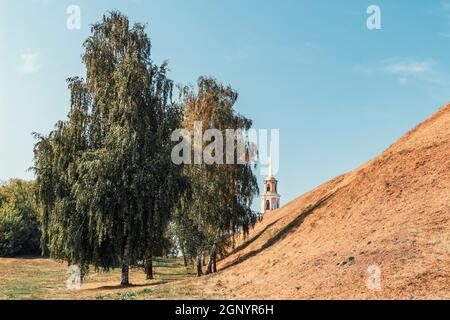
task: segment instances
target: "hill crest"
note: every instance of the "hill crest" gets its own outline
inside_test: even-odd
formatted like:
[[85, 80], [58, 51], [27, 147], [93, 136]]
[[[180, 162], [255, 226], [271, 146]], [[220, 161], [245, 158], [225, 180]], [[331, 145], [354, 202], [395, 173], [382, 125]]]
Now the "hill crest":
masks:
[[[216, 283], [220, 280], [222, 291], [230, 291], [239, 298], [285, 299], [312, 298], [450, 298], [450, 163], [450, 103], [401, 138], [380, 155], [352, 171], [335, 178], [290, 202], [280, 209], [266, 215], [261, 223], [257, 224], [245, 241], [241, 241], [235, 250], [219, 263], [220, 273], [200, 279], [203, 290], [217, 290]], [[377, 266], [381, 272], [381, 290], [369, 290], [367, 284], [369, 266]]]

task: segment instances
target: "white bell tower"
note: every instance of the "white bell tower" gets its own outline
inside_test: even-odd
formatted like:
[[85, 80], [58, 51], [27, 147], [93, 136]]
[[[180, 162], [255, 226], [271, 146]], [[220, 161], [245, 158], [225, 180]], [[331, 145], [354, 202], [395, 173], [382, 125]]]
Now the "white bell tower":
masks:
[[273, 175], [272, 170], [272, 147], [270, 144], [269, 167], [269, 173], [267, 177], [264, 181], [264, 189], [262, 198], [261, 209], [261, 214], [278, 209], [280, 206], [280, 197], [281, 197], [278, 193], [277, 186], [278, 182]]

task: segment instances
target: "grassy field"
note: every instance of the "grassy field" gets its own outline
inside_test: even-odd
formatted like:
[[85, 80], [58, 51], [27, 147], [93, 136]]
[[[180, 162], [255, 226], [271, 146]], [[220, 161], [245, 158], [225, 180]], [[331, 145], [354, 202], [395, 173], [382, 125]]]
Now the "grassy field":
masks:
[[49, 259], [39, 258], [0, 258], [0, 299], [95, 299], [99, 300], [112, 299], [195, 299], [209, 298], [203, 292], [191, 289], [183, 285], [179, 285], [180, 280], [196, 279], [192, 267], [185, 267], [181, 258], [155, 259], [154, 263], [155, 279], [146, 281], [143, 269], [135, 268], [130, 270], [130, 280], [132, 286], [124, 288], [118, 285], [120, 281], [120, 270], [103, 273], [91, 271], [84, 281], [81, 288], [77, 290], [70, 290], [66, 288], [67, 272], [67, 265], [59, 263]]

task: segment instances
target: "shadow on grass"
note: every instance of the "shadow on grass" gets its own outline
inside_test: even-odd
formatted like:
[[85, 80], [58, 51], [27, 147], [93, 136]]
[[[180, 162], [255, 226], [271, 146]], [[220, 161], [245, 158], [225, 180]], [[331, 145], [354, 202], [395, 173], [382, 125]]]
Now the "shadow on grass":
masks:
[[254, 242], [255, 241], [271, 227], [277, 223], [281, 218], [280, 218], [275, 221], [266, 226], [266, 227], [253, 237], [247, 241], [246, 241], [231, 251], [227, 256], [227, 257], [232, 255], [235, 253], [240, 251], [244, 249]]
[[150, 287], [168, 283], [168, 281], [160, 281], [156, 282], [143, 284], [131, 284], [127, 286], [117, 285], [104, 286], [93, 288], [84, 289], [84, 291], [90, 292], [94, 291], [105, 290], [115, 290], [130, 289], [144, 287]]
[[0, 258], [11, 259], [17, 259], [30, 260], [45, 259], [49, 259], [49, 257], [48, 256], [32, 255], [19, 255], [17, 256], [0, 256]]

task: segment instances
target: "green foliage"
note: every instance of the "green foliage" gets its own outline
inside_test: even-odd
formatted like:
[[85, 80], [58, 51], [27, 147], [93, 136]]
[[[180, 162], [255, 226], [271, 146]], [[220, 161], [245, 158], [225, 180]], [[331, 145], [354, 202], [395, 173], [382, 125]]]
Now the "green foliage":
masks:
[[[191, 258], [207, 254], [214, 259], [217, 254], [224, 253], [225, 249], [229, 246], [233, 236], [237, 231], [242, 230], [247, 234], [249, 226], [256, 220], [256, 215], [251, 209], [252, 201], [255, 195], [259, 192], [256, 179], [250, 163], [244, 164], [217, 164], [209, 165], [203, 164], [186, 165], [183, 172], [190, 183], [190, 187], [183, 195], [180, 204], [178, 213], [175, 217], [177, 238], [184, 254]], [[210, 128], [219, 129], [225, 138], [226, 129], [247, 131], [251, 127], [252, 121], [236, 113], [233, 108], [238, 96], [231, 87], [222, 85], [212, 78], [200, 77], [197, 84], [198, 91], [188, 88], [183, 89], [184, 127], [192, 132], [195, 121], [202, 121], [202, 132]], [[250, 152], [250, 143], [244, 140], [246, 153]], [[237, 142], [235, 142], [233, 151], [236, 159], [237, 149]], [[225, 152], [223, 162], [226, 163]]]
[[126, 291], [128, 292], [120, 292], [116, 295], [118, 300], [135, 300], [136, 298], [136, 293], [131, 291]]
[[166, 76], [168, 69], [166, 62], [158, 67], [150, 59], [150, 41], [141, 24], [130, 26], [127, 18], [115, 11], [104, 16], [102, 21], [92, 26], [92, 35], [84, 42], [85, 52], [82, 59], [87, 69], [86, 80], [71, 77], [68, 81], [71, 97], [71, 105], [67, 121], [57, 123], [55, 130], [47, 136], [36, 135], [38, 142], [35, 147], [35, 166], [39, 199], [44, 207], [43, 222], [43, 242], [47, 243], [51, 257], [83, 266], [92, 265], [103, 270], [124, 265], [134, 265], [151, 255], [165, 245], [163, 239], [177, 195], [181, 179], [181, 168], [171, 162], [170, 153], [172, 146], [169, 134], [180, 125], [181, 115], [179, 108], [171, 102], [173, 84]]
[[24, 181], [15, 179], [0, 187], [0, 256], [14, 256], [24, 254], [30, 254], [35, 255], [40, 254], [40, 244], [39, 240], [40, 236], [39, 227], [39, 207], [36, 205], [34, 193], [34, 186], [33, 182]]
[[225, 133], [226, 129], [248, 130], [252, 124], [250, 120], [236, 113], [233, 108], [238, 95], [231, 87], [222, 85], [214, 79], [202, 77], [198, 82], [198, 92], [188, 88], [181, 91], [181, 104], [172, 102], [173, 82], [167, 78], [167, 62], [158, 67], [151, 59], [151, 44], [143, 25], [137, 23], [131, 26], [127, 18], [119, 12], [113, 11], [104, 16], [102, 21], [91, 26], [91, 34], [84, 44], [83, 61], [86, 67], [86, 79], [75, 77], [67, 79], [70, 92], [70, 109], [67, 119], [57, 123], [54, 130], [47, 136], [36, 134], [37, 142], [34, 149], [37, 197], [43, 211], [41, 240], [52, 258], [79, 265], [85, 274], [90, 264], [102, 270], [123, 266], [122, 280], [127, 282], [127, 266], [143, 263], [150, 267], [153, 256], [165, 254], [173, 250], [175, 241], [184, 255], [192, 258], [208, 254], [211, 258], [225, 251], [236, 232], [242, 230], [246, 233], [256, 217], [251, 209], [252, 199], [259, 192], [251, 164], [176, 166], [170, 158], [174, 143], [170, 139], [171, 133], [182, 125], [191, 129], [194, 121], [203, 121], [205, 128], [216, 128]]

